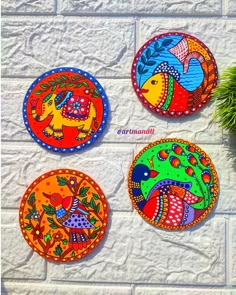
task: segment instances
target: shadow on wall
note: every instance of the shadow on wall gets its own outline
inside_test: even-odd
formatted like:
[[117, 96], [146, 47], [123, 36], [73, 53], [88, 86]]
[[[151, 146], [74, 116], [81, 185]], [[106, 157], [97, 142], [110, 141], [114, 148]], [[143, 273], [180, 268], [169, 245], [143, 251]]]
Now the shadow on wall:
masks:
[[225, 146], [227, 150], [227, 158], [230, 159], [231, 164], [235, 172], [236, 172], [236, 134], [229, 134], [228, 136], [228, 140], [226, 144], [225, 142]]
[[1, 279], [1, 294], [3, 295], [7, 295], [8, 293], [4, 285], [4, 281], [5, 280]]

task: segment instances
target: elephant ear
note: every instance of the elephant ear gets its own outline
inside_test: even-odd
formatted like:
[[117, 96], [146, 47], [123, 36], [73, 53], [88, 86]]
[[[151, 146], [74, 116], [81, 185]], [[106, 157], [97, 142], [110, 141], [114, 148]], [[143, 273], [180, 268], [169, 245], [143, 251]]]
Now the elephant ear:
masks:
[[69, 91], [61, 91], [55, 98], [55, 103], [56, 109], [60, 109], [66, 104], [73, 94], [73, 92]]

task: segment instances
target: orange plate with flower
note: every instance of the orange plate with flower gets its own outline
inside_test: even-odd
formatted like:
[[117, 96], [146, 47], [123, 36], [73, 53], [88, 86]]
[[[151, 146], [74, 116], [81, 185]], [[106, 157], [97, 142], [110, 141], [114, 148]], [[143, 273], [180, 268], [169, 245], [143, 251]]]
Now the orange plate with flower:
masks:
[[40, 255], [47, 259], [60, 262], [74, 261], [80, 259], [90, 253], [99, 244], [105, 233], [108, 222], [108, 205], [103, 192], [96, 182], [84, 173], [78, 171], [67, 169], [61, 169], [48, 172], [39, 177], [29, 186], [22, 199], [20, 207], [20, 225], [24, 238], [32, 249]]

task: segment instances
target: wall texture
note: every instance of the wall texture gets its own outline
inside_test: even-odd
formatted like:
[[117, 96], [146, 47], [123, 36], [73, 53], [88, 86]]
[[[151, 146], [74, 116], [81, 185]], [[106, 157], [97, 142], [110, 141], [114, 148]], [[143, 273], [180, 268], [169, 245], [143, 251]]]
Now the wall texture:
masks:
[[[2, 0], [2, 154], [2, 294], [105, 294], [158, 295], [162, 294], [227, 295], [236, 293], [236, 195], [235, 191], [236, 177], [235, 146], [236, 142], [210, 121], [214, 107], [211, 103], [201, 111], [187, 118], [176, 120], [171, 120], [152, 115], [139, 103], [133, 91], [130, 79], [130, 68], [135, 53], [142, 44], [156, 34], [175, 30], [192, 34], [207, 44], [215, 56], [220, 72], [235, 60], [236, 34], [236, 0], [230, 0], [148, 0], [10, 0]], [[127, 191], [127, 172], [134, 155], [146, 144], [163, 137], [179, 137], [196, 143], [210, 155], [218, 170], [221, 191], [217, 206], [207, 220], [195, 228], [181, 232], [168, 232], [155, 228], [148, 224], [133, 210]], [[22, 237], [18, 223], [18, 209], [21, 198], [29, 184], [38, 176], [49, 170], [63, 167], [81, 170], [88, 174], [99, 183], [107, 196], [110, 207], [110, 226], [100, 247], [93, 253], [81, 261], [69, 264], [57, 264], [46, 261], [30, 249]], [[102, 139], [90, 148], [80, 153], [64, 156], [47, 152], [34, 142], [26, 131], [22, 120], [21, 111], [24, 95], [32, 80], [47, 70], [60, 66], [74, 66], [88, 71], [97, 77], [104, 87], [109, 99], [111, 112], [109, 125]], [[156, 129], [155, 135], [117, 135], [117, 129], [139, 128], [143, 129], [151, 127]]]

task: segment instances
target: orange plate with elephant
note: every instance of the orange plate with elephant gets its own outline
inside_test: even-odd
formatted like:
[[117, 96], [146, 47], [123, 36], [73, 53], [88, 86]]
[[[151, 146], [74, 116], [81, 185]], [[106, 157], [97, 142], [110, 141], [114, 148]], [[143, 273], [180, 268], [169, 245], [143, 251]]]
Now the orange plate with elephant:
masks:
[[19, 217], [21, 230], [25, 239], [31, 248], [40, 255], [47, 259], [60, 262], [72, 261], [80, 259], [90, 253], [93, 249], [97, 247], [104, 235], [108, 224], [108, 206], [104, 194], [98, 184], [88, 176], [82, 172], [66, 169], [61, 169], [48, 172], [35, 180], [29, 187], [25, 193], [21, 201]]
[[194, 226], [203, 220], [212, 210], [216, 202], [218, 195], [218, 179], [216, 170], [211, 160], [206, 153], [194, 144], [180, 139], [175, 139], [167, 138], [152, 143], [139, 152], [132, 164], [129, 174], [129, 194], [134, 207], [145, 220], [158, 227], [169, 230], [182, 230]]
[[191, 114], [201, 108], [209, 101], [211, 92], [215, 88], [217, 81], [217, 69], [214, 57], [208, 48], [198, 39], [190, 35], [177, 32], [164, 33], [166, 34], [157, 35], [143, 45], [135, 56], [132, 67], [132, 80], [135, 91], [140, 101], [150, 110], [160, 115], [172, 117], [177, 117]]
[[94, 142], [102, 133], [106, 125], [108, 114], [108, 102], [107, 97], [102, 87], [96, 79], [88, 73], [76, 68], [57, 68], [45, 73], [33, 82], [28, 91], [25, 97], [23, 108], [23, 116], [26, 127], [33, 139], [47, 149], [57, 152], [71, 152], [79, 150]]

